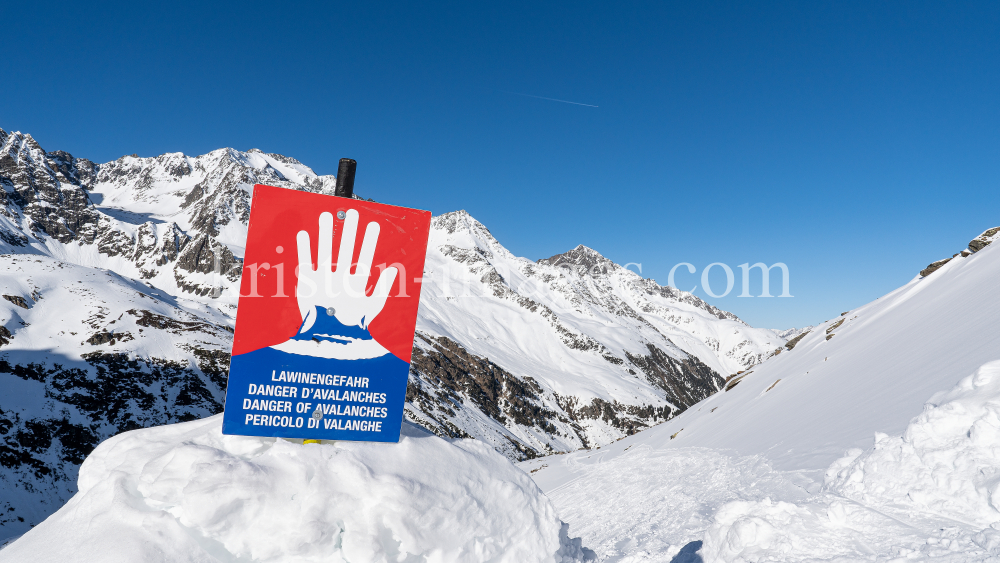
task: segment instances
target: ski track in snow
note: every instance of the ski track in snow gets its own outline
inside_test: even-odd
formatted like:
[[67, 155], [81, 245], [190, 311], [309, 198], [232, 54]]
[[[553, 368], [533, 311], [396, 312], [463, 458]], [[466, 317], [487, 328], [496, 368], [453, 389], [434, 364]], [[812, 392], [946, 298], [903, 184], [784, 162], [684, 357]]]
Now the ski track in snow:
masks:
[[809, 493], [806, 489], [817, 484], [801, 472], [775, 471], [764, 456], [738, 456], [707, 448], [679, 448], [662, 451], [640, 444], [617, 456], [601, 459], [583, 452], [568, 455], [567, 466], [586, 466], [577, 477], [547, 493], [561, 516], [604, 563], [735, 561], [882, 561], [894, 560], [997, 561], [1000, 535], [937, 514], [899, 507], [875, 507], [829, 492]]
[[583, 537], [586, 545], [603, 556], [602, 561], [619, 562], [672, 560], [687, 544], [698, 542], [711, 521], [715, 507], [733, 500], [762, 500], [766, 495], [762, 491], [782, 491], [787, 495], [801, 495], [802, 491], [782, 475], [773, 471], [761, 456], [735, 457], [711, 449], [697, 448], [662, 450], [637, 444], [621, 455], [605, 459], [601, 452], [569, 454], [566, 464], [579, 467], [582, 475], [548, 492], [564, 520], [575, 523], [574, 531]]

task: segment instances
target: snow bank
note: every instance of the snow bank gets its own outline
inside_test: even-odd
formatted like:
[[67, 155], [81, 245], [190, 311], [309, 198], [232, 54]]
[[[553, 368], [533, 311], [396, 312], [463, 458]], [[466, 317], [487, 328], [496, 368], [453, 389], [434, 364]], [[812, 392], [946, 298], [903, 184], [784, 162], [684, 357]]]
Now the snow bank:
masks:
[[823, 493], [799, 503], [763, 501], [726, 503], [717, 511], [704, 539], [700, 554], [706, 562], [796, 560], [812, 558], [849, 561], [872, 557], [899, 557], [924, 560], [997, 561], [1000, 551], [1000, 361], [985, 364], [949, 391], [934, 395], [901, 436], [890, 437], [877, 432], [874, 445], [866, 450], [855, 449], [828, 467]]
[[[773, 502], [769, 497], [757, 502], [738, 501], [727, 503], [718, 510], [702, 544], [701, 555], [706, 562], [727, 561], [796, 561], [815, 557], [822, 560], [858, 560], [851, 557], [839, 558], [834, 555], [842, 553], [851, 542], [851, 531], [832, 525], [807, 507], [783, 501]], [[866, 555], [847, 550], [850, 556], [857, 557]]]
[[876, 433], [876, 443], [866, 451], [853, 450], [830, 466], [826, 475], [826, 488], [839, 495], [873, 506], [895, 505], [932, 512], [962, 522], [982, 527], [1000, 523], [1000, 361], [986, 364], [951, 390], [932, 397], [921, 414], [910, 423], [902, 436], [892, 437]]
[[474, 440], [447, 442], [406, 423], [400, 444], [337, 443], [304, 445], [282, 440], [221, 435], [221, 417], [124, 433], [101, 444], [86, 460], [80, 469], [79, 492], [58, 512], [0, 552], [0, 562], [138, 562], [142, 561], [373, 562], [542, 562], [565, 563], [585, 559], [579, 540], [570, 540], [552, 506], [528, 476], [490, 448]]

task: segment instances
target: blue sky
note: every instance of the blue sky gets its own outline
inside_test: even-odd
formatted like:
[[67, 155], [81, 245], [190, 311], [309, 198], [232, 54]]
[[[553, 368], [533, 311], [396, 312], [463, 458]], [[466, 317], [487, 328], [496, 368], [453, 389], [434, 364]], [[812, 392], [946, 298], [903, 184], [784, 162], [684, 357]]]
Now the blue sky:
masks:
[[[287, 154], [325, 174], [333, 174], [341, 156], [359, 160], [357, 192], [380, 201], [443, 212], [465, 208], [514, 253], [537, 260], [585, 243], [619, 263], [641, 262], [644, 275], [665, 284], [672, 265], [689, 261], [699, 269], [694, 276], [679, 268], [676, 284], [706, 299], [699, 277], [704, 266], [721, 261], [736, 270], [736, 288], [728, 297], [708, 300], [758, 326], [782, 328], [819, 322], [874, 299], [908, 281], [929, 262], [955, 253], [981, 231], [1000, 224], [1000, 3], [905, 2], [469, 3], [117, 3], [13, 3], [3, 8], [4, 57], [0, 58], [0, 128], [30, 132], [46, 150], [62, 150], [103, 163], [124, 154], [203, 153], [224, 146]], [[787, 263], [793, 298], [740, 298], [739, 263]], [[716, 294], [726, 285], [722, 269], [715, 268], [711, 280]], [[597, 107], [556, 102], [518, 94], [567, 100]]]

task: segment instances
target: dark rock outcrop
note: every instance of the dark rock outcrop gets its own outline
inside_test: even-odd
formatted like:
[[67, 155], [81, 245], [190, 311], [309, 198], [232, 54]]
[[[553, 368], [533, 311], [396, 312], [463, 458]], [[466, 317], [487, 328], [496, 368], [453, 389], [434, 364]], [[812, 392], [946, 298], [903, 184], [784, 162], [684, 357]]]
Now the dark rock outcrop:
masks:
[[84, 363], [72, 365], [25, 363], [19, 365], [0, 358], [0, 372], [37, 385], [47, 404], [45, 409], [33, 411], [20, 410], [5, 404], [0, 408], [0, 486], [6, 493], [0, 496], [0, 525], [33, 525], [68, 499], [74, 493], [78, 469], [86, 456], [103, 440], [129, 430], [202, 418], [222, 411], [225, 382], [209, 369], [197, 369], [172, 361], [153, 358], [131, 358], [125, 354], [94, 352], [84, 355]]
[[22, 297], [20, 296], [6, 295], [1, 296], [6, 300], [23, 309], [29, 309], [28, 302]]
[[[650, 344], [650, 355], [628, 355], [632, 364], [643, 371], [649, 380], [662, 389], [671, 405], [634, 405], [594, 398], [587, 402], [576, 397], [547, 393], [531, 378], [519, 378], [487, 359], [470, 353], [460, 344], [450, 339], [418, 333], [407, 392], [407, 417], [440, 435], [453, 438], [470, 437], [492, 441], [497, 449], [514, 459], [521, 460], [555, 452], [552, 440], [564, 436], [585, 447], [590, 447], [582, 425], [590, 421], [600, 421], [628, 435], [671, 418], [720, 389], [725, 382], [718, 374], [693, 357], [679, 361]], [[493, 432], [461, 424], [465, 409], [481, 413], [496, 422]]]
[[684, 409], [710, 396], [722, 388], [725, 379], [694, 356], [681, 360], [672, 357], [651, 344], [647, 344], [649, 355], [636, 355], [626, 352], [629, 361], [641, 369], [648, 381], [664, 391], [668, 401]]
[[959, 256], [966, 257], [981, 250], [1000, 237], [1000, 227], [995, 227], [985, 231], [977, 237], [969, 242], [967, 249], [955, 254], [951, 257], [936, 261], [930, 264], [924, 269], [920, 271], [919, 276], [925, 277], [936, 271], [955, 258]]

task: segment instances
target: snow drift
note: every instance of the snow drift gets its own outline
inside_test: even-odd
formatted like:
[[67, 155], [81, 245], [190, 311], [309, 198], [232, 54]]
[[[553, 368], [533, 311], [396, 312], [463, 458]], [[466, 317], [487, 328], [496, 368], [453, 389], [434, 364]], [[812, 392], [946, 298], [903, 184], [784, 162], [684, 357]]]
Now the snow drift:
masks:
[[935, 394], [899, 437], [876, 432], [873, 445], [866, 450], [854, 449], [827, 469], [823, 493], [803, 502], [743, 501], [729, 502], [718, 510], [706, 534], [701, 554], [706, 561], [753, 561], [793, 559], [805, 556], [835, 556], [845, 560], [866, 555], [857, 545], [875, 545], [877, 516], [919, 525], [921, 520], [944, 522], [945, 537], [917, 538], [906, 538], [913, 533], [892, 532], [895, 550], [880, 555], [918, 559], [952, 558], [963, 561], [996, 560], [1000, 553], [1000, 451], [1000, 361], [985, 364], [973, 374], [961, 380], [952, 390]]
[[100, 561], [105, 562], [176, 561], [344, 562], [375, 561], [414, 562], [568, 562], [585, 560], [585, 549], [567, 537], [567, 528], [530, 478], [489, 447], [475, 440], [446, 441], [406, 423], [400, 444], [335, 443], [306, 445], [279, 439], [221, 435], [221, 416], [202, 420], [123, 433], [102, 443], [81, 466], [78, 493], [58, 512], [0, 552], [0, 562]]
[[838, 494], [870, 505], [885, 506], [890, 505], [927, 510], [955, 520], [985, 527], [1000, 523], [1000, 361], [986, 364], [949, 391], [937, 394], [928, 401], [924, 412], [912, 421], [901, 436], [876, 435], [874, 445], [866, 450], [853, 450], [832, 465], [826, 475], [827, 489]]

